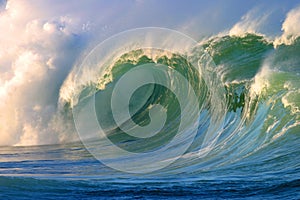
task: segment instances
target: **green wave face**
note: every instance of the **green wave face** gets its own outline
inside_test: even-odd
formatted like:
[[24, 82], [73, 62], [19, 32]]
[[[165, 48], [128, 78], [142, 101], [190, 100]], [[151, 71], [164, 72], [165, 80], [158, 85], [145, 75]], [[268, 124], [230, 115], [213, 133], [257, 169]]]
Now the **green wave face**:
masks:
[[[194, 53], [200, 71], [193, 67], [186, 55], [167, 53], [157, 49], [151, 50], [152, 56], [149, 56], [149, 49], [139, 49], [128, 52], [122, 55], [101, 75], [99, 74], [97, 81], [86, 85], [77, 96], [77, 107], [85, 104], [91, 96], [95, 96], [95, 109], [98, 122], [111, 142], [120, 148], [133, 153], [141, 153], [152, 152], [169, 143], [178, 134], [180, 123], [183, 118], [189, 120], [197, 118], [198, 122], [197, 134], [186, 154], [192, 154], [187, 158], [183, 158], [178, 161], [178, 166], [194, 166], [196, 171], [201, 169], [214, 160], [220, 160], [212, 163], [217, 166], [237, 160], [254, 154], [264, 147], [269, 154], [268, 146], [273, 145], [277, 146], [281, 140], [293, 140], [300, 131], [299, 127], [300, 95], [299, 87], [300, 59], [298, 53], [300, 49], [300, 41], [296, 40], [292, 45], [282, 45], [276, 48], [262, 36], [249, 34], [243, 37], [227, 36], [213, 38], [203, 43], [201, 47], [211, 56], [213, 64], [208, 67], [207, 62], [196, 49]], [[166, 111], [167, 117], [164, 126], [158, 134], [147, 138], [141, 138], [126, 134], [115, 121], [111, 107], [112, 96], [115, 86], [122, 77], [131, 70], [150, 63], [155, 67], [167, 66], [167, 70], [155, 76], [159, 80], [176, 81], [176, 77], [170, 75], [171, 70], [175, 70], [188, 80], [190, 87], [176, 86], [178, 90], [182, 92], [193, 90], [198, 98], [197, 104], [201, 110], [199, 116], [193, 115], [193, 107], [187, 102], [182, 108], [175, 94], [167, 87], [157, 84], [147, 84], [140, 87], [134, 92], [129, 101], [129, 112], [134, 125], [130, 124], [128, 120], [124, 120], [122, 126], [133, 129], [137, 126], [146, 126], [151, 123], [149, 112], [153, 105], [160, 104]], [[193, 157], [194, 154], [204, 148], [203, 144], [213, 137], [217, 138], [215, 145], [205, 157]], [[65, 102], [65, 112], [72, 110], [71, 102]], [[190, 127], [184, 127], [184, 132], [188, 132]], [[188, 111], [191, 115], [183, 114], [183, 110]], [[146, 76], [154, 76], [150, 71]], [[207, 134], [211, 134], [211, 138], [207, 139]], [[280, 149], [289, 147], [280, 145]], [[263, 161], [263, 157], [257, 159]], [[190, 99], [187, 94], [186, 99]]]
[[[163, 65], [178, 72], [185, 78], [189, 80], [193, 90], [197, 92], [199, 101], [198, 103], [199, 107], [203, 107], [206, 100], [205, 98], [209, 96], [207, 86], [197, 70], [193, 68], [184, 56], [173, 54], [170, 57], [166, 56], [159, 56], [154, 59], [147, 57], [142, 49], [132, 51], [123, 55], [116, 61], [109, 74], [104, 75], [94, 87], [95, 95], [95, 105], [98, 121], [100, 125], [107, 133], [110, 140], [115, 144], [128, 151], [140, 153], [140, 152], [149, 151], [159, 148], [170, 141], [178, 131], [178, 128], [182, 117], [189, 117], [187, 116], [181, 116], [181, 108], [176, 96], [171, 90], [164, 86], [157, 84], [148, 84], [138, 88], [131, 97], [129, 104], [129, 111], [135, 124], [141, 126], [147, 126], [150, 122], [149, 111], [152, 106], [157, 104], [163, 106], [167, 112], [167, 120], [162, 130], [154, 136], [145, 139], [131, 136], [122, 131], [115, 122], [111, 108], [111, 103], [112, 93], [116, 84], [122, 76], [131, 70], [139, 66], [147, 64], [153, 64], [160, 68], [159, 64]], [[174, 77], [171, 77], [168, 70], [163, 73], [159, 74], [158, 79], [171, 81]], [[154, 50], [157, 55], [163, 54], [162, 50]], [[104, 86], [100, 83], [107, 82], [102, 79], [109, 79], [111, 80]], [[81, 99], [85, 99], [87, 97], [81, 94]], [[177, 88], [179, 91], [187, 88]], [[86, 93], [88, 97], [91, 93]], [[126, 126], [126, 120], [123, 125]], [[131, 145], [127, 145], [129, 141]]]

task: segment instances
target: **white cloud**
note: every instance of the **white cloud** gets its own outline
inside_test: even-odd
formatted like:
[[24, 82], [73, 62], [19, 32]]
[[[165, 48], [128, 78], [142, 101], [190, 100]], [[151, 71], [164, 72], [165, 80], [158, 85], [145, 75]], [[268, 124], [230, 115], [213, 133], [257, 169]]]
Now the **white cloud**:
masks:
[[66, 16], [55, 16], [50, 18], [33, 9], [29, 1], [17, 0], [10, 0], [7, 4], [6, 9], [0, 16], [0, 81], [0, 145], [30, 145], [52, 143], [58, 142], [61, 137], [54, 126], [52, 122], [55, 115], [59, 91], [60, 86], [74, 62], [79, 52], [78, 47], [81, 44], [80, 37], [85, 34], [80, 23]]

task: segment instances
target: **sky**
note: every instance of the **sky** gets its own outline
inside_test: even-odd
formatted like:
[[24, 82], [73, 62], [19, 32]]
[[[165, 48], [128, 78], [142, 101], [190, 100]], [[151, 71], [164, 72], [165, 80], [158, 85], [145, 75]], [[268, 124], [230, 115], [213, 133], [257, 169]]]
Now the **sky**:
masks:
[[300, 1], [293, 0], [289, 1], [273, 0], [262, 1], [216, 0], [209, 1], [203, 0], [189, 0], [185, 1], [173, 0], [72, 0], [65, 1], [56, 0], [0, 0], [0, 133], [0, 145], [29, 145], [55, 143], [69, 139], [67, 124], [60, 124], [61, 120], [57, 119], [57, 109], [61, 86], [77, 61], [100, 42], [119, 32], [135, 28], [148, 27], [160, 27], [173, 29], [184, 33], [197, 40], [221, 33], [236, 34], [241, 34], [245, 32], [257, 32], [287, 42], [291, 36], [300, 33]]
[[208, 1], [204, 0], [189, 0], [185, 1], [163, 0], [113, 0], [109, 1], [101, 0], [68, 0], [66, 3], [59, 0], [45, 0], [41, 1], [35, 0], [19, 1], [11, 0], [11, 2], [20, 2], [18, 4], [22, 4], [28, 8], [23, 14], [27, 11], [25, 18], [47, 20], [67, 16], [81, 24], [85, 24], [99, 34], [111, 34], [132, 28], [150, 26], [164, 27], [179, 30], [193, 37], [198, 37], [217, 33], [231, 27], [236, 23], [248, 12], [252, 10], [256, 10], [255, 17], [262, 17], [267, 14], [269, 17], [268, 26], [263, 28], [270, 30], [263, 30], [270, 32], [280, 32], [280, 21], [283, 21], [287, 12], [292, 8], [299, 4], [300, 2], [294, 0], [283, 2], [279, 0], [271, 1], [272, 0], [262, 1], [247, 1], [229, 0], [225, 2], [221, 0]]

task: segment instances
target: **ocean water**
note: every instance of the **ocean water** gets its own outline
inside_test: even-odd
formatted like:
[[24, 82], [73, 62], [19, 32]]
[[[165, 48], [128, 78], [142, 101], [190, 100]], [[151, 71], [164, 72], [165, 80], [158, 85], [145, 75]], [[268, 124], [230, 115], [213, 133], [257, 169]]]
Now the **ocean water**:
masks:
[[109, 198], [116, 199], [201, 199], [229, 198], [240, 199], [295, 199], [299, 198], [299, 181], [297, 175], [299, 171], [295, 170], [296, 166], [284, 166], [287, 160], [293, 160], [295, 157], [284, 153], [278, 158], [272, 158], [272, 155], [265, 159], [264, 164], [259, 164], [250, 158], [222, 168], [195, 173], [184, 172], [166, 175], [158, 174], [139, 175], [125, 174], [102, 165], [80, 144], [71, 144], [69, 145], [53, 145], [38, 147], [5, 147], [1, 148], [1, 174], [6, 176], [0, 177], [1, 198], [6, 199], [30, 199], [34, 198], [51, 199], [72, 199], [76, 198], [101, 199], [105, 199]]
[[[81, 123], [73, 117], [79, 114], [73, 110], [81, 110], [89, 101], [89, 97], [94, 97], [96, 118], [112, 143], [108, 146], [102, 138], [95, 140], [81, 138], [83, 142], [74, 142], [65, 144], [34, 146], [0, 146], [0, 195], [2, 199], [30, 199], [34, 198], [53, 199], [71, 199], [75, 198], [102, 199], [110, 198], [115, 199], [215, 199], [219, 198], [250, 199], [300, 199], [300, 192], [299, 109], [300, 105], [299, 80], [300, 61], [299, 57], [300, 41], [296, 40], [290, 45], [281, 44], [275, 48], [273, 43], [261, 35], [247, 34], [243, 36], [217, 36], [201, 42], [201, 51], [194, 51], [199, 65], [209, 70], [198, 73], [191, 65], [186, 56], [174, 53], [166, 54], [161, 50], [151, 50], [152, 57], [143, 49], [134, 50], [120, 56], [104, 76], [92, 84], [81, 87], [80, 94], [70, 98], [61, 99], [61, 115], [63, 120]], [[167, 113], [166, 124], [162, 129], [160, 135], [147, 138], [140, 138], [125, 134], [113, 119], [112, 112], [108, 104], [117, 81], [125, 74], [141, 65], [159, 70], [164, 69], [158, 78], [166, 80], [174, 80], [173, 74], [168, 71], [173, 68], [189, 81], [189, 88], [178, 85], [180, 92], [188, 91], [192, 88], [198, 98], [196, 103], [199, 107], [199, 112], [194, 112], [189, 103], [181, 104], [169, 87], [150, 83], [145, 84], [136, 91], [130, 99], [129, 110], [135, 123], [141, 125], [150, 124], [149, 105], [160, 104], [168, 109]], [[157, 168], [142, 159], [146, 152], [155, 152], [162, 146], [174, 139], [176, 134], [188, 134], [179, 138], [183, 144], [193, 130], [189, 127], [194, 126], [196, 133], [192, 142], [179, 158], [165, 166]], [[137, 154], [136, 160], [121, 154], [114, 155], [112, 145]], [[177, 121], [187, 117], [189, 122], [195, 123], [192, 119], [197, 119], [197, 126], [188, 122], [184, 128], [179, 130]], [[153, 154], [162, 160], [169, 159], [168, 152]], [[207, 60], [197, 54], [209, 53], [213, 60]], [[106, 155], [102, 161], [91, 148]], [[212, 134], [212, 138], [217, 140], [207, 139], [206, 134]], [[135, 164], [126, 166], [127, 159]], [[150, 156], [151, 162], [159, 162]], [[154, 169], [145, 172], [145, 168]], [[170, 67], [165, 70], [164, 64]], [[82, 126], [77, 124], [79, 131]], [[212, 61], [214, 65], [207, 65]], [[140, 158], [144, 162], [137, 162]], [[184, 105], [183, 111], [179, 108]], [[217, 81], [213, 77], [219, 77]]]

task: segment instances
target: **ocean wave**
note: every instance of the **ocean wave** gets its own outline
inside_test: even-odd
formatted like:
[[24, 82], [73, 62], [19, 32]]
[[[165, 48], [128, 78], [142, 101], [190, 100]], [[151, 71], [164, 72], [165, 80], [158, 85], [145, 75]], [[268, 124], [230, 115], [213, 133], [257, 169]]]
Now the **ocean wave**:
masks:
[[[95, 56], [87, 62], [83, 59], [74, 64], [74, 69], [59, 70], [61, 76], [57, 77], [55, 72], [57, 60], [53, 59], [56, 50], [55, 46], [61, 43], [68, 45], [76, 43], [81, 38], [68, 29], [68, 18], [62, 18], [56, 21], [46, 22], [35, 20], [28, 24], [26, 40], [34, 40], [29, 30], [41, 30], [41, 34], [35, 37], [36, 41], [42, 41], [42, 38], [50, 35], [59, 41], [54, 44], [43, 43], [30, 49], [20, 50], [21, 54], [13, 65], [13, 72], [4, 74], [0, 80], [0, 105], [3, 110], [0, 119], [3, 124], [0, 128], [2, 136], [1, 145], [9, 146], [13, 145], [17, 146], [70, 143], [82, 139], [91, 141], [97, 130], [92, 129], [83, 138], [79, 137], [74, 111], [80, 109], [89, 103], [89, 99], [95, 99], [95, 117], [112, 143], [116, 146], [130, 152], [139, 153], [154, 152], [175, 138], [178, 144], [186, 144], [188, 139], [193, 138], [192, 142], [180, 158], [174, 154], [161, 158], [166, 161], [174, 158], [177, 162], [170, 166], [172, 170], [184, 172], [187, 167], [198, 172], [213, 167], [219, 168], [228, 167], [241, 160], [246, 160], [263, 152], [257, 163], [264, 163], [268, 154], [277, 157], [272, 151], [283, 151], [289, 155], [298, 152], [288, 148], [298, 140], [299, 127], [300, 97], [299, 68], [300, 62], [298, 54], [300, 46], [299, 32], [297, 28], [299, 9], [295, 8], [289, 12], [282, 26], [283, 34], [273, 38], [260, 33], [258, 29], [265, 21], [267, 17], [258, 20], [251, 11], [229, 31], [215, 35], [198, 43], [192, 39], [180, 40], [180, 36], [157, 40], [155, 45], [166, 45], [172, 43], [167, 49], [151, 48], [152, 43], [160, 36], [147, 38], [143, 41], [149, 48], [139, 46], [137, 38], [133, 37], [124, 42], [132, 45], [117, 51], [118, 43], [108, 46], [98, 53], [104, 58], [98, 64], [99, 58]], [[114, 89], [123, 76], [141, 66], [150, 65], [159, 72], [157, 77], [151, 72], [149, 76], [163, 85], [149, 83], [138, 89], [129, 100], [129, 113], [117, 123], [110, 106]], [[146, 139], [137, 137], [137, 133], [127, 135], [125, 131], [138, 127], [146, 127], [156, 118], [160, 119], [156, 122], [162, 129], [160, 134]], [[187, 86], [177, 84], [176, 72], [188, 82]], [[46, 46], [52, 51], [45, 56], [35, 53]], [[0, 19], [14, 18], [12, 11], [8, 10]], [[166, 114], [165, 118], [157, 115], [150, 116], [153, 109]], [[185, 96], [183, 103], [178, 100], [175, 91]], [[23, 91], [28, 89], [31, 95], [22, 98]], [[189, 102], [193, 92], [198, 100]], [[185, 119], [185, 125], [180, 128], [181, 119]], [[98, 143], [92, 143], [91, 148], [103, 141], [99, 138]], [[89, 121], [91, 116], [87, 115], [84, 121]], [[78, 53], [69, 58], [73, 61]], [[45, 88], [43, 95], [37, 95]], [[31, 100], [38, 96], [37, 102]], [[193, 51], [188, 52], [193, 45]], [[24, 109], [19, 108], [26, 104]], [[139, 133], [143, 135], [148, 131]], [[166, 122], [161, 124], [160, 120]], [[10, 92], [15, 89], [15, 93]]]
[[[90, 77], [82, 82], [73, 79], [72, 85], [79, 84], [80, 88], [66, 98], [64, 91], [70, 88], [67, 81], [61, 90], [61, 97], [60, 102], [62, 115], [69, 116], [75, 107], [81, 107], [86, 103], [88, 98], [95, 96], [96, 114], [98, 121], [114, 145], [131, 152], [140, 153], [156, 150], [173, 139], [176, 133], [180, 135], [187, 131], [177, 133], [181, 118], [186, 118], [191, 121], [198, 117], [193, 114], [193, 104], [186, 103], [185, 109], [189, 110], [190, 115], [183, 115], [178, 100], [168, 88], [153, 84], [144, 85], [135, 92], [129, 103], [129, 111], [135, 124], [126, 124], [128, 119], [124, 119], [121, 126], [127, 126], [128, 130], [133, 128], [137, 125], [144, 126], [150, 123], [149, 112], [153, 105], [160, 104], [167, 110], [167, 121], [159, 136], [145, 139], [126, 135], [114, 120], [110, 105], [113, 89], [122, 76], [141, 65], [153, 64], [159, 69], [163, 65], [182, 74], [191, 85], [191, 89], [195, 92], [198, 98], [199, 111], [197, 133], [189, 149], [171, 168], [178, 171], [193, 167], [198, 171], [213, 167], [231, 166], [228, 163], [234, 163], [242, 159], [245, 160], [261, 151], [266, 151], [263, 155], [271, 154], [270, 149], [278, 151], [287, 148], [288, 144], [280, 145], [282, 140], [292, 142], [299, 130], [299, 70], [299, 59], [296, 54], [299, 44], [296, 39], [293, 44], [285, 45], [275, 48], [264, 36], [253, 34], [247, 34], [242, 36], [227, 36], [213, 38], [201, 44], [201, 51], [195, 51], [193, 56], [198, 59], [197, 65], [202, 73], [193, 68], [186, 55], [171, 53], [159, 50], [143, 49], [132, 50], [118, 56], [101, 73], [93, 72], [89, 69], [86, 74], [83, 67], [83, 77]], [[160, 78], [170, 81], [176, 80], [167, 69]], [[202, 56], [208, 52], [212, 59], [210, 65]], [[102, 142], [90, 144], [94, 148]], [[262, 155], [261, 164], [266, 160]], [[113, 159], [122, 160], [122, 156]], [[178, 89], [183, 93], [183, 88]], [[67, 119], [73, 121], [72, 117]], [[110, 149], [106, 146], [107, 152]], [[185, 143], [185, 139], [180, 142]]]

